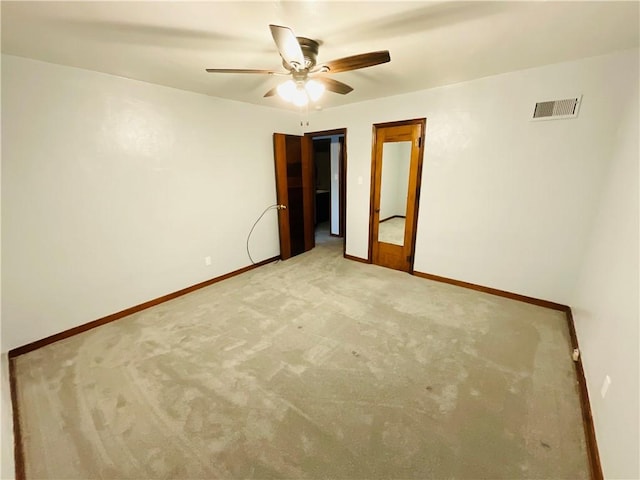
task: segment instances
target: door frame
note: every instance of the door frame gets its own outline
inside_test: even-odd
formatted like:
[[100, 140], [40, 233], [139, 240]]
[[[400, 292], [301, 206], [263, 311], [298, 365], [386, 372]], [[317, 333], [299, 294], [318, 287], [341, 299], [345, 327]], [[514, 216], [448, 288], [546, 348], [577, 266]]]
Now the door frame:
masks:
[[408, 273], [413, 274], [414, 268], [417, 228], [420, 199], [425, 137], [426, 131], [426, 118], [419, 118], [407, 120], [372, 124], [372, 131], [371, 177], [370, 192], [369, 233], [368, 258], [367, 262], [373, 264], [374, 223], [375, 207], [376, 183], [376, 173], [377, 130], [383, 128], [412, 125], [421, 125], [421, 130], [419, 140], [418, 162], [416, 176], [413, 218], [406, 221], [411, 221], [412, 229], [409, 268]]
[[[309, 132], [304, 134], [305, 141], [303, 141], [303, 156], [308, 155], [311, 173], [315, 172], [315, 160], [313, 154], [313, 139], [318, 137], [338, 135], [342, 135], [342, 139], [340, 151], [339, 168], [339, 233], [342, 238], [343, 248], [343, 258], [346, 254], [346, 239], [347, 235], [346, 228], [346, 212], [347, 184], [346, 180], [347, 170], [347, 153], [346, 149], [347, 143], [347, 128], [338, 128], [329, 130]], [[313, 204], [315, 206], [315, 187], [311, 193]], [[311, 185], [316, 185], [314, 180]]]

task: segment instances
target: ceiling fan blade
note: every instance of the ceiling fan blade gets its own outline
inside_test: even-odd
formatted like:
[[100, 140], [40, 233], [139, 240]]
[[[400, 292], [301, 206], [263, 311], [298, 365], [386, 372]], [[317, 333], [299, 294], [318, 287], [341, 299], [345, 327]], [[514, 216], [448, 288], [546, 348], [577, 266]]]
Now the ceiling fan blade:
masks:
[[342, 82], [335, 80], [331, 78], [323, 77], [314, 77], [314, 79], [321, 83], [325, 86], [326, 90], [336, 93], [341, 94], [347, 94], [354, 90], [352, 87]]
[[356, 55], [339, 59], [324, 63], [323, 66], [327, 67], [330, 73], [335, 73], [359, 69], [386, 63], [390, 61], [390, 52], [385, 50]]
[[254, 69], [223, 69], [207, 68], [206, 71], [210, 73], [222, 73], [245, 74], [262, 74], [275, 75], [280, 73], [272, 70]]
[[265, 99], [267, 97], [274, 96], [277, 92], [277, 87], [274, 87], [265, 93], [264, 95]]
[[286, 63], [292, 66], [297, 70], [304, 67], [305, 61], [303, 53], [299, 43], [295, 35], [292, 30], [286, 27], [275, 25], [269, 25], [274, 40], [281, 56]]

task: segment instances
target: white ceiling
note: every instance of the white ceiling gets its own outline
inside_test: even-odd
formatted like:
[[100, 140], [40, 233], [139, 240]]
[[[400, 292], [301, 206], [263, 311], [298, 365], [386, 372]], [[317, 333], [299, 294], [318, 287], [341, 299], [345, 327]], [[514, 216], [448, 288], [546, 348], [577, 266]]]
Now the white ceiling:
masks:
[[324, 108], [408, 92], [515, 70], [597, 55], [639, 46], [639, 2], [552, 2], [477, 1], [465, 2], [344, 2], [308, 1], [220, 2], [111, 2], [82, 1], [70, 2], [1, 2], [3, 53], [98, 71], [238, 101], [269, 106], [285, 106], [277, 97], [263, 98], [263, 94], [284, 79], [275, 76], [206, 73], [205, 68], [242, 68], [281, 69], [281, 61], [268, 27], [270, 23], [291, 27], [297, 35], [319, 40], [321, 44], [318, 62], [378, 50], [390, 50], [391, 63], [356, 71], [333, 74], [333, 78], [351, 85], [355, 90], [346, 96], [327, 92], [319, 104]]

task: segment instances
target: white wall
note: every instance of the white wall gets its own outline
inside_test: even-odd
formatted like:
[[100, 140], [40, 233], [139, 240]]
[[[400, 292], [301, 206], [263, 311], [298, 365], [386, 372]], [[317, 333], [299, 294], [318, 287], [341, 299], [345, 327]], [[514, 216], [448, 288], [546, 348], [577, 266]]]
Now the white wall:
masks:
[[[587, 253], [571, 303], [583, 358], [601, 459], [606, 478], [619, 479], [640, 479], [640, 448], [639, 435], [640, 388], [639, 293], [639, 215], [639, 114], [638, 81], [630, 79], [626, 91], [630, 93], [626, 107], [620, 111], [623, 121], [616, 133], [614, 147], [607, 159], [608, 169], [602, 194], [598, 199], [597, 216], [590, 233]], [[606, 374], [611, 378], [611, 385], [604, 400], [599, 392]], [[628, 67], [638, 69], [637, 60]]]
[[[585, 251], [590, 227], [617, 122], [618, 113], [626, 102], [626, 84], [638, 74], [628, 65], [639, 53], [636, 50], [505, 74], [453, 85], [326, 110], [311, 116], [309, 131], [346, 127], [348, 131], [347, 216], [347, 254], [367, 258], [372, 123], [427, 117], [424, 161], [415, 264], [417, 270], [553, 301], [567, 302]], [[580, 94], [585, 94], [578, 119], [534, 122], [529, 121], [536, 101], [568, 98]]]
[[[299, 133], [295, 113], [247, 105], [122, 78], [10, 56], [2, 56], [2, 352], [248, 265], [244, 242], [252, 224], [265, 207], [275, 202], [272, 132]], [[264, 218], [252, 235], [251, 254], [257, 261], [280, 254], [275, 210]], [[212, 256], [212, 266], [204, 265], [204, 256]]]

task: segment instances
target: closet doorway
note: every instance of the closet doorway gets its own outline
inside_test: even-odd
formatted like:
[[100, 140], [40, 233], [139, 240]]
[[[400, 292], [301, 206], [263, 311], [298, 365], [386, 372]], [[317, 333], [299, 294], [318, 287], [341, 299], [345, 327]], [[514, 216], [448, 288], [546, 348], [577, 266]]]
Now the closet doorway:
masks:
[[416, 233], [426, 122], [425, 118], [398, 122], [375, 124], [373, 132], [372, 163], [369, 242], [369, 261], [375, 264], [408, 272], [413, 272]]
[[320, 235], [328, 235], [334, 237], [343, 237], [345, 228], [343, 207], [345, 200], [345, 191], [344, 180], [345, 176], [344, 147], [344, 133], [331, 135], [319, 135], [315, 134], [311, 135], [315, 180], [315, 218], [316, 238]]
[[[316, 241], [316, 227], [320, 225], [327, 230], [326, 235], [342, 238], [342, 250], [344, 255], [346, 236], [346, 129], [339, 129], [307, 133], [303, 136], [274, 133], [274, 151], [277, 203], [285, 207], [278, 210], [278, 217], [281, 257], [284, 260], [314, 248]], [[327, 162], [323, 155], [328, 146], [328, 171], [317, 172], [316, 157], [320, 165]], [[321, 184], [318, 184], [318, 175], [322, 175]]]

